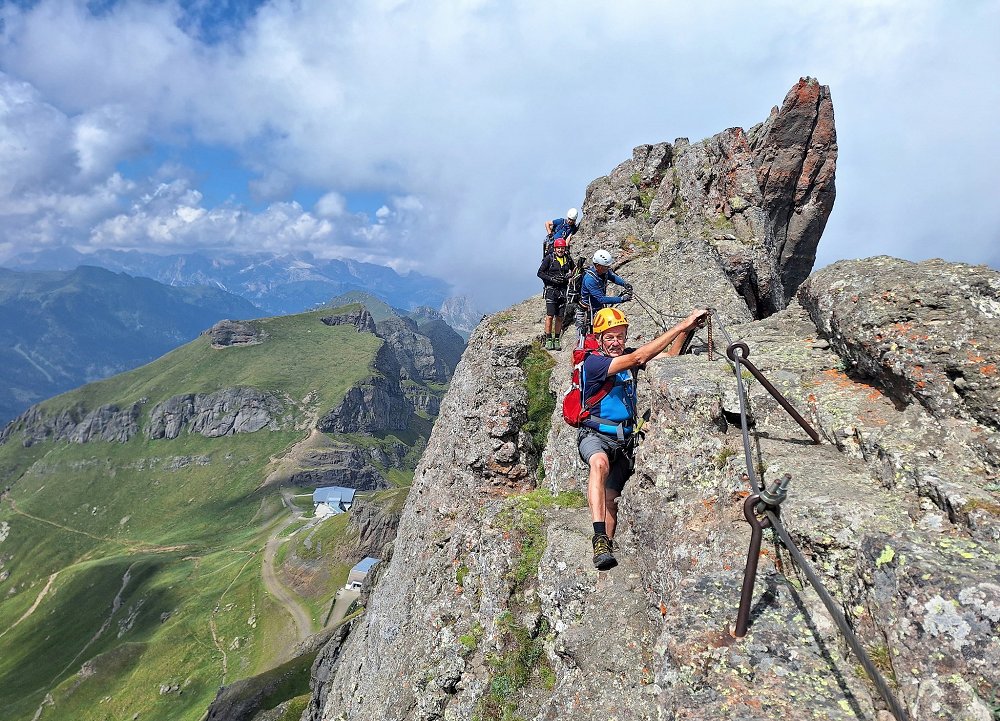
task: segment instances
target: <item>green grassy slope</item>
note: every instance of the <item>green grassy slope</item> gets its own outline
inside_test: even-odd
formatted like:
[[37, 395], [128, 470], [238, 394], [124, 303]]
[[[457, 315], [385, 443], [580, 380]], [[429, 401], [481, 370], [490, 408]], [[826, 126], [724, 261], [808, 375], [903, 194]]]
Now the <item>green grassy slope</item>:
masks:
[[327, 310], [251, 321], [267, 334], [269, 340], [258, 345], [212, 349], [209, 337], [203, 336], [138, 369], [70, 391], [40, 404], [45, 410], [53, 412], [79, 404], [91, 409], [107, 403], [116, 403], [121, 406], [146, 398], [146, 410], [175, 394], [209, 392], [228, 387], [251, 386], [267, 391], [280, 391], [300, 402], [310, 393], [316, 393], [316, 402], [327, 409], [342, 398], [347, 389], [371, 376], [370, 364], [382, 341], [371, 334], [360, 334], [351, 326], [326, 326], [319, 321], [321, 317], [331, 313]]
[[[0, 447], [0, 489], [12, 487], [0, 502], [0, 719], [53, 719], [105, 719], [140, 718], [200, 719], [220, 686], [265, 670], [282, 661], [295, 637], [291, 616], [264, 588], [261, 575], [265, 543], [289, 516], [275, 488], [260, 486], [274, 464], [309, 433], [310, 417], [337, 404], [349, 387], [368, 378], [380, 340], [346, 326], [327, 327], [318, 320], [326, 311], [256, 321], [269, 336], [263, 345], [212, 349], [204, 336], [142, 368], [63, 394], [43, 404], [48, 412], [113, 403], [123, 406], [145, 397], [144, 415], [156, 403], [178, 393], [209, 392], [233, 386], [252, 386], [293, 399], [297, 408], [282, 430], [213, 438], [183, 433], [175, 440], [149, 440], [141, 435], [124, 444], [100, 442], [77, 444], [47, 442], [23, 448], [16, 437]], [[314, 629], [346, 572], [341, 558], [300, 599], [313, 618]], [[350, 540], [341, 520], [312, 534], [327, 549]], [[422, 443], [430, 429], [426, 420], [416, 418], [409, 442]]]

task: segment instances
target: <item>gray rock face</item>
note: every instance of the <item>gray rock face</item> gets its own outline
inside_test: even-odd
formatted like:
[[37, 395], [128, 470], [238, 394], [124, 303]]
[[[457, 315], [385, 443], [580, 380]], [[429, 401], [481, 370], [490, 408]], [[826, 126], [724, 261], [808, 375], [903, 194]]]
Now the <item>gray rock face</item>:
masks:
[[400, 512], [383, 506], [365, 499], [361, 499], [352, 506], [349, 521], [350, 525], [358, 534], [356, 550], [359, 555], [380, 558], [384, 547], [395, 539], [400, 519]]
[[297, 460], [298, 468], [285, 482], [289, 485], [311, 487], [333, 485], [361, 490], [372, 490], [389, 487], [388, 483], [375, 468], [370, 465], [368, 455], [364, 449], [345, 443], [331, 443], [329, 447], [318, 448], [300, 456]]
[[321, 320], [324, 324], [332, 326], [339, 325], [353, 325], [360, 332], [376, 334], [376, 325], [373, 318], [367, 309], [362, 305], [356, 304], [349, 307], [342, 312], [322, 317]]
[[[747, 341], [751, 359], [821, 434], [816, 446], [756, 381], [750, 383], [751, 457], [746, 459], [740, 429], [732, 424], [735, 375], [718, 353], [708, 354], [709, 328], [698, 331], [689, 356], [655, 359], [639, 377], [640, 410], [650, 410], [634, 473], [621, 498], [616, 539], [619, 566], [606, 574], [592, 569], [590, 513], [579, 503], [588, 477], [576, 451], [576, 431], [562, 422], [558, 408], [543, 452], [544, 480], [534, 473], [538, 451], [521, 428], [527, 422], [523, 359], [539, 331], [544, 310], [539, 297], [487, 318], [469, 340], [426, 451], [420, 461], [390, 559], [374, 587], [363, 616], [338, 650], [338, 666], [322, 692], [322, 719], [708, 719], [821, 718], [885, 721], [885, 705], [789, 553], [766, 531], [747, 636], [736, 640], [728, 632], [735, 621], [750, 531], [742, 516], [747, 460], [766, 482], [791, 474], [790, 496], [781, 508], [784, 523], [912, 718], [987, 721], [991, 691], [1000, 687], [1000, 482], [992, 449], [996, 430], [989, 411], [999, 394], [984, 350], [996, 353], [981, 328], [995, 327], [994, 273], [965, 266], [896, 267], [876, 258], [817, 273], [794, 301], [761, 321], [751, 310], [777, 297], [758, 283], [752, 296], [738, 292], [719, 251], [675, 202], [647, 207], [658, 219], [645, 237], [649, 245], [630, 241], [638, 253], [620, 271], [656, 311], [628, 308], [631, 342], [647, 340], [659, 324], [709, 303], [720, 310], [712, 331], [715, 352], [727, 335]], [[639, 149], [636, 163], [591, 185], [583, 243], [645, 231], [639, 204], [628, 211], [630, 191], [612, 177], [639, 172], [634, 186], [687, 197], [683, 177], [672, 192], [663, 186], [689, 149]], [[948, 369], [961, 368], [966, 395], [920, 387], [893, 352], [947, 378]], [[765, 247], [772, 209], [782, 204], [747, 205], [738, 215], [756, 207], [736, 235], [763, 227]], [[559, 353], [550, 388], [560, 398], [569, 386], [570, 353]], [[887, 341], [883, 329], [901, 321], [921, 337]], [[940, 276], [965, 298], [936, 297], [929, 276]], [[748, 251], [747, 272], [760, 280], [764, 257]], [[737, 198], [707, 172], [720, 198]], [[775, 261], [771, 277], [786, 292]]]
[[976, 267], [933, 260], [917, 263], [884, 257], [865, 261], [843, 261], [827, 267], [816, 274], [800, 291], [800, 299], [821, 331], [849, 363], [853, 372], [874, 380], [900, 403], [915, 399], [938, 419], [957, 417], [972, 420], [995, 430], [1000, 429], [1000, 337], [1000, 273], [984, 266]]
[[328, 686], [336, 671], [339, 664], [343, 645], [353, 624], [347, 624], [339, 627], [331, 639], [322, 649], [317, 656], [311, 669], [310, 684], [311, 695], [309, 703], [301, 717], [301, 721], [319, 721], [322, 717], [322, 709]]
[[249, 321], [221, 320], [204, 333], [209, 336], [213, 347], [220, 348], [235, 346], [256, 345], [264, 342], [267, 338], [267, 334], [260, 328], [259, 324]]
[[588, 260], [598, 248], [612, 250], [625, 278], [635, 265], [671, 261], [667, 249], [681, 245], [694, 245], [715, 273], [721, 271], [730, 281], [754, 317], [764, 317], [784, 307], [811, 269], [817, 244], [833, 205], [837, 146], [829, 89], [806, 77], [790, 91], [780, 110], [775, 109], [768, 121], [747, 132], [734, 127], [693, 145], [686, 140], [635, 147], [632, 158], [589, 185], [583, 207], [583, 222], [570, 253]]
[[451, 375], [451, 370], [446, 366], [443, 358], [438, 359], [430, 339], [419, 333], [416, 322], [408, 318], [392, 317], [377, 323], [377, 335], [385, 340], [394, 353], [400, 369], [400, 377], [404, 380], [431, 381], [440, 383], [447, 382]]
[[184, 430], [210, 437], [232, 435], [236, 433], [252, 433], [264, 428], [279, 429], [284, 405], [279, 399], [255, 388], [232, 388], [208, 394], [184, 394], [175, 396], [151, 408], [149, 422], [146, 432], [150, 439], [175, 438]]
[[34, 406], [6, 426], [0, 433], [0, 445], [17, 435], [25, 447], [47, 440], [80, 443], [96, 440], [125, 443], [139, 432], [138, 421], [142, 404], [135, 403], [124, 409], [109, 403], [89, 412], [82, 409], [71, 409], [52, 416], [45, 414], [38, 406]]
[[377, 351], [375, 365], [376, 375], [367, 382], [349, 389], [341, 403], [322, 417], [315, 426], [323, 432], [358, 433], [372, 434], [390, 430], [402, 430], [407, 428], [413, 410], [402, 391], [399, 383], [400, 369], [393, 350], [387, 343]]

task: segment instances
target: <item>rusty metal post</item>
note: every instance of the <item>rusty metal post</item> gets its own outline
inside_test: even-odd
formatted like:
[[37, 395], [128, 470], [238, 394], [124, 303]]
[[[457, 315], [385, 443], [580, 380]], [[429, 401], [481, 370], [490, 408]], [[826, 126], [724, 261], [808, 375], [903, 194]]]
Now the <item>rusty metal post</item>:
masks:
[[747, 497], [744, 502], [743, 509], [745, 518], [751, 527], [751, 537], [745, 569], [742, 589], [736, 624], [733, 634], [734, 638], [743, 638], [747, 633], [754, 587], [761, 548], [763, 529], [770, 526], [770, 522], [766, 517], [762, 519], [757, 516], [756, 507], [760, 500], [760, 496], [756, 494]]
[[[802, 428], [816, 444], [820, 443], [819, 435], [791, 404], [763, 375], [747, 357], [750, 353], [747, 345], [740, 341], [730, 345], [727, 351], [727, 355], [737, 366], [744, 365], [761, 384]], [[736, 349], [742, 351], [742, 353], [736, 353]]]

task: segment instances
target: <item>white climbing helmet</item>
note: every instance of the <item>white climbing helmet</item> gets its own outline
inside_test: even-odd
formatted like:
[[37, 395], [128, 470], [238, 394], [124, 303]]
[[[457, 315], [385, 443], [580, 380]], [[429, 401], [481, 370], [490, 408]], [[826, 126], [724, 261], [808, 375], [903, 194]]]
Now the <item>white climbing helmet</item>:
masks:
[[609, 251], [601, 249], [596, 252], [593, 257], [593, 262], [595, 265], [610, 266], [613, 264], [613, 257]]
[[578, 217], [578, 210], [575, 208], [570, 208], [567, 212], [566, 216], [568, 220], [572, 221], [576, 221]]

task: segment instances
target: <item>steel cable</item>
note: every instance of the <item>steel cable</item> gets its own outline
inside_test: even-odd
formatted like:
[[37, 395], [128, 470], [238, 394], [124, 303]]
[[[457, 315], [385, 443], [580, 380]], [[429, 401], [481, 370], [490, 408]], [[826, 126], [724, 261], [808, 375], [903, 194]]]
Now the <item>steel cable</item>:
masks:
[[[909, 717], [868, 655], [836, 602], [826, 589], [781, 522], [775, 507], [767, 506], [764, 513], [783, 545], [789, 552], [796, 564], [804, 573], [853, 651], [897, 721], [909, 721]], [[737, 346], [734, 350], [732, 360], [727, 356], [736, 377], [740, 409], [740, 420], [747, 473], [754, 495], [760, 494], [763, 487], [755, 472], [749, 435], [749, 426], [747, 414], [748, 399], [742, 376], [740, 361], [742, 350]], [[735, 347], [721, 320], [718, 320], [718, 329], [726, 336], [729, 347]]]

